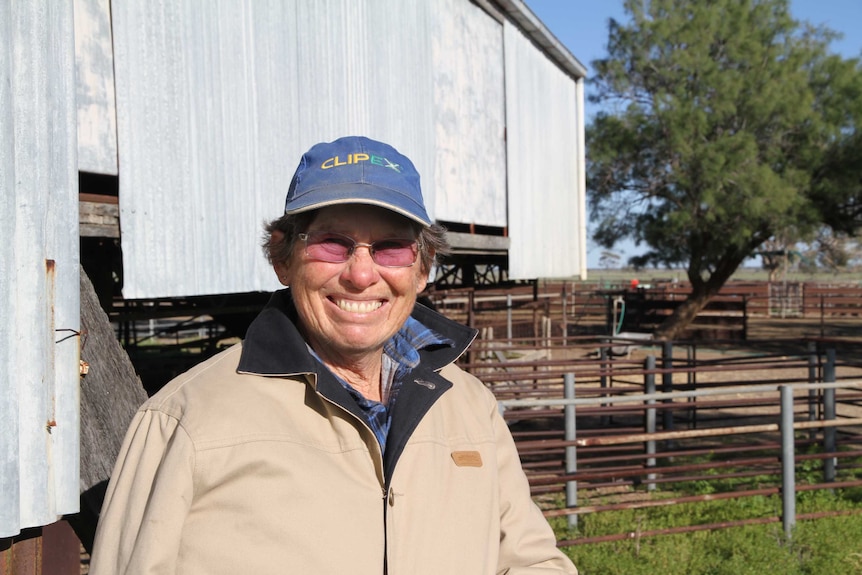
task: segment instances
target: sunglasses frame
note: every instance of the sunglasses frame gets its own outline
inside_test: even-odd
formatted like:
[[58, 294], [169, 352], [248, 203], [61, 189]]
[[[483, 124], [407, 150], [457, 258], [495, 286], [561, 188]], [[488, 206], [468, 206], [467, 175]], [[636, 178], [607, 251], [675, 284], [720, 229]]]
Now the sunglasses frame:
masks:
[[[368, 249], [370, 256], [376, 265], [392, 269], [405, 268], [412, 267], [418, 261], [421, 250], [421, 244], [417, 239], [397, 238], [387, 238], [375, 241], [370, 243], [358, 242], [351, 237], [337, 232], [321, 231], [305, 232], [299, 233], [297, 236], [305, 245], [304, 253], [309, 257], [315, 260], [330, 263], [346, 263], [354, 254], [357, 248], [364, 247]], [[353, 243], [348, 249], [344, 260], [338, 260], [324, 259], [309, 253], [309, 240], [315, 235], [327, 236], [341, 238]], [[380, 244], [393, 241], [408, 243], [413, 253], [413, 259], [409, 264], [401, 265], [389, 265], [378, 262], [376, 257], [377, 251], [374, 247]], [[321, 244], [323, 242], [311, 243], [312, 246]]]

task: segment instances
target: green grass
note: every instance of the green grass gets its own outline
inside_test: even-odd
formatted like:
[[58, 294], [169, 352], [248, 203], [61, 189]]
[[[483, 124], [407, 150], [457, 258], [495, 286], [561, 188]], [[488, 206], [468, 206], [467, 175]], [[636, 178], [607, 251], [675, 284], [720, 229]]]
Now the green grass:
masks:
[[[862, 574], [862, 512], [862, 489], [798, 493], [797, 514], [830, 511], [855, 512], [859, 514], [798, 521], [790, 540], [785, 537], [781, 523], [738, 527], [676, 535], [635, 536], [623, 541], [580, 545], [563, 549], [577, 564], [581, 575], [652, 575], [658, 573], [665, 575], [839, 575]], [[779, 515], [781, 508], [779, 496], [755, 497], [594, 514], [580, 517], [577, 530], [568, 529], [565, 518], [556, 518], [551, 521], [560, 540], [616, 533], [634, 532]], [[670, 496], [658, 494], [654, 497]]]

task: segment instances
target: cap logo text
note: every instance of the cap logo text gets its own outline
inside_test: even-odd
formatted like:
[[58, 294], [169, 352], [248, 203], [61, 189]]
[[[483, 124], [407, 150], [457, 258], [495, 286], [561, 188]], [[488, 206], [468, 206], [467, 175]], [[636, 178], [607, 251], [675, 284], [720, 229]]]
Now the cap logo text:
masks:
[[400, 173], [401, 171], [400, 165], [394, 163], [383, 157], [374, 155], [370, 155], [366, 153], [347, 154], [346, 161], [341, 160], [340, 156], [332, 157], [324, 161], [321, 165], [321, 169], [328, 169], [352, 164], [356, 164], [363, 161], [368, 161], [372, 164], [388, 168]]

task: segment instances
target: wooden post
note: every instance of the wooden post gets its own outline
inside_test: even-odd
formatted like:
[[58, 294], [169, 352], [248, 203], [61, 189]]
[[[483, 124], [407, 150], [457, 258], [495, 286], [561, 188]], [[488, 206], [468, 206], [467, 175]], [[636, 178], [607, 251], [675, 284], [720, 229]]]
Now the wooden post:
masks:
[[0, 538], [0, 573], [7, 575], [79, 575], [81, 568], [80, 541], [66, 521], [59, 521], [46, 526], [24, 529], [17, 536], [9, 538]]
[[80, 387], [81, 439], [80, 459], [81, 511], [68, 519], [86, 549], [91, 551], [98, 516], [110, 475], [128, 426], [136, 410], [146, 400], [147, 395], [126, 353], [120, 345], [88, 277], [82, 268], [80, 272], [81, 306], [81, 358], [86, 366], [86, 374], [82, 378]]
[[0, 573], [12, 575], [42, 575], [42, 528], [24, 529], [17, 537], [0, 539]]

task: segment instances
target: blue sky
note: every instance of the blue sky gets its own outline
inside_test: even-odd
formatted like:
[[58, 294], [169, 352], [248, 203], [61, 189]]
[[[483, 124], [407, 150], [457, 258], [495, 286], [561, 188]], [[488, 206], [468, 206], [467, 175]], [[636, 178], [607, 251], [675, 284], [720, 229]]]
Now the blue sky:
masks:
[[[587, 69], [589, 77], [593, 72], [590, 63], [594, 60], [605, 56], [609, 19], [626, 20], [622, 7], [622, 0], [524, 0], [527, 5], [545, 24], [549, 29]], [[843, 34], [843, 38], [832, 43], [832, 51], [847, 57], [862, 57], [862, 0], [791, 0], [791, 11], [796, 19], [808, 21], [816, 25], [822, 25]], [[588, 242], [588, 268], [597, 269], [601, 249]], [[638, 250], [632, 243], [617, 245], [614, 251], [622, 256], [623, 261]], [[594, 112], [593, 105], [587, 102], [585, 112], [588, 119]]]

